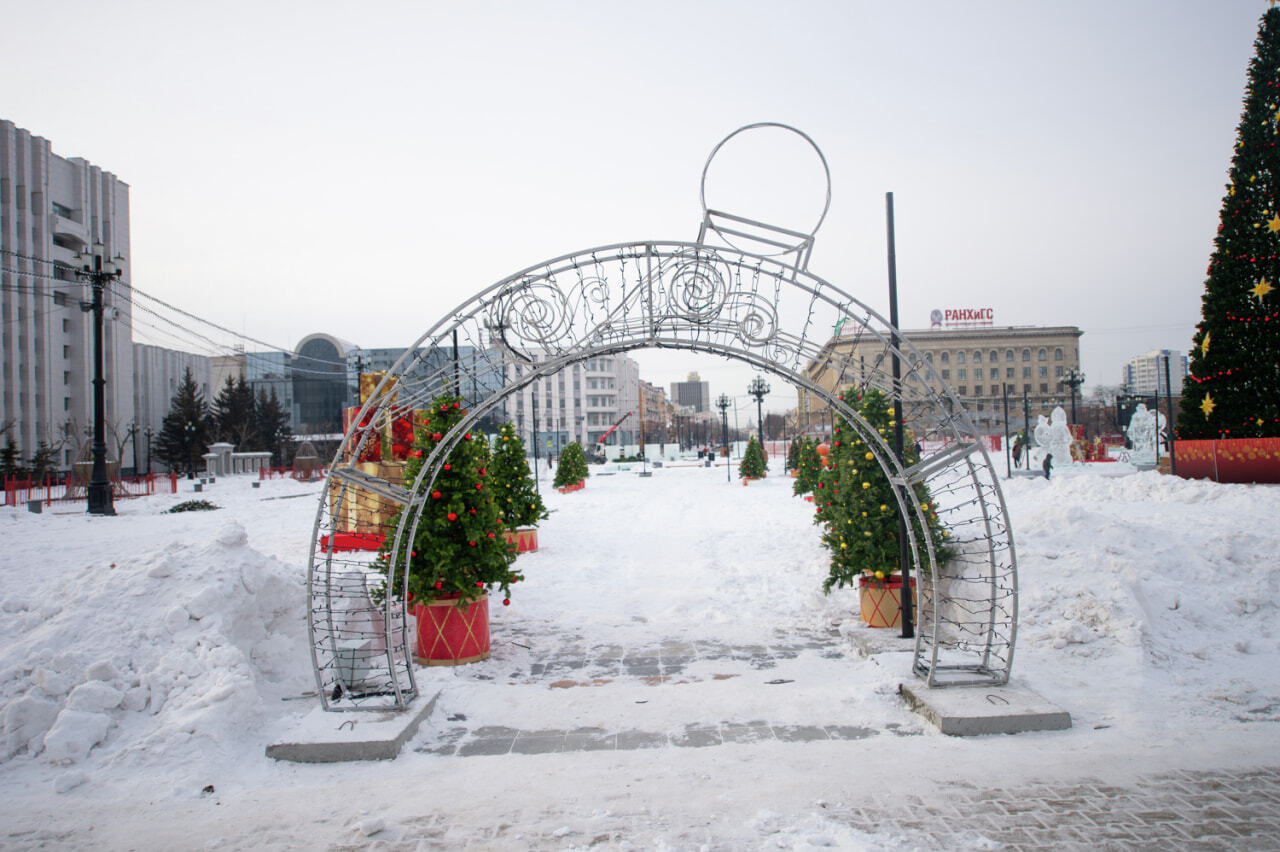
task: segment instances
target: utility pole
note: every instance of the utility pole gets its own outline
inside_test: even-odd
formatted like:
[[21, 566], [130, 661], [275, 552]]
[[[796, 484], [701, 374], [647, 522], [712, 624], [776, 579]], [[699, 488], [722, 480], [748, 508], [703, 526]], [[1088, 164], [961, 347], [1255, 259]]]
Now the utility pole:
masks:
[[[887, 252], [892, 359], [892, 373], [894, 389], [894, 449], [900, 465], [906, 468], [901, 400], [900, 367], [897, 331], [899, 325], [896, 268], [896, 251], [893, 196], [892, 192], [886, 192]], [[905, 509], [906, 502], [900, 498], [898, 539], [900, 568], [902, 575], [901, 600], [901, 638], [911, 638], [915, 637], [914, 620], [914, 604], [911, 585], [911, 567], [907, 536]], [[908, 493], [905, 488], [894, 487], [904, 498]]]
[[128, 429], [127, 433], [131, 442], [133, 451], [133, 468], [134, 476], [138, 476], [139, 469], [138, 449], [136, 443], [136, 436], [139, 430], [137, 423], [131, 423]]
[[154, 433], [153, 429], [149, 426], [143, 431], [147, 439], [147, 468], [146, 472], [149, 477], [152, 472], [151, 439]]
[[1032, 432], [1029, 421], [1029, 405], [1028, 392], [1024, 385], [1023, 396], [1024, 430], [1024, 439], [1023, 456], [1026, 461], [1026, 466], [1029, 471], [1030, 468], [1030, 449]]
[[110, 483], [107, 476], [105, 434], [105, 388], [103, 342], [103, 289], [109, 282], [121, 280], [123, 271], [118, 262], [124, 260], [120, 256], [104, 261], [105, 246], [95, 241], [91, 254], [77, 253], [76, 258], [81, 266], [75, 271], [76, 277], [89, 282], [92, 288], [92, 303], [81, 303], [82, 311], [92, 311], [94, 323], [94, 364], [93, 393], [94, 411], [92, 457], [92, 474], [87, 490], [87, 513], [108, 516], [115, 516]]

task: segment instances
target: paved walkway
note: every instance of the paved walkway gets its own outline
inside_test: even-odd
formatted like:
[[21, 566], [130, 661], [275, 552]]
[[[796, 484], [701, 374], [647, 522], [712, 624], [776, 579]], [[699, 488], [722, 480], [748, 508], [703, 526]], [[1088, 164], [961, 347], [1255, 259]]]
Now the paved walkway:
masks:
[[[912, 795], [871, 797], [856, 807], [825, 805], [824, 817], [865, 832], [899, 838], [906, 849], [1086, 850], [1280, 850], [1280, 771], [1279, 767], [1243, 772], [1184, 770], [1144, 776], [1123, 788], [1092, 779], [1059, 785], [992, 787], [957, 781], [949, 784], [946, 799], [928, 801]], [[463, 713], [446, 718], [417, 748], [421, 752], [464, 757], [513, 754], [529, 755], [580, 751], [715, 747], [726, 744], [770, 741], [799, 742], [917, 736], [921, 730], [891, 723], [877, 729], [819, 720], [807, 725], [780, 725], [763, 718], [739, 723], [691, 724], [678, 731], [584, 728], [528, 730], [499, 726], [469, 726]], [[553, 689], [636, 681], [657, 685], [680, 678], [693, 661], [733, 661], [764, 673], [808, 650], [833, 658], [855, 655], [847, 643], [828, 632], [763, 645], [731, 646], [715, 643], [670, 641], [646, 650], [609, 646], [585, 649], [569, 640], [537, 662], [510, 674], [510, 682], [541, 683]], [[781, 687], [791, 681], [780, 677], [764, 683]], [[906, 643], [887, 642], [885, 649], [905, 649]]]

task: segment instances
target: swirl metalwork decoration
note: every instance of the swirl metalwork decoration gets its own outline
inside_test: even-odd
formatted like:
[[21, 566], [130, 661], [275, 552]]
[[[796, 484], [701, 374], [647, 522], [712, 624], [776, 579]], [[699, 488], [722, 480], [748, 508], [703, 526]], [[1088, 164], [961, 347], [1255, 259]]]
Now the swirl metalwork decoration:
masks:
[[737, 324], [737, 335], [742, 342], [750, 346], [763, 346], [773, 341], [777, 334], [778, 318], [776, 306], [755, 292], [738, 292], [733, 294], [731, 315]]
[[668, 281], [669, 307], [674, 316], [695, 324], [706, 324], [718, 318], [729, 295], [729, 283], [731, 276], [720, 269], [715, 262], [718, 256], [713, 253], [695, 250], [681, 253], [672, 267]]
[[554, 351], [564, 342], [572, 342], [573, 311], [566, 296], [556, 284], [547, 279], [530, 278], [521, 282], [500, 299], [490, 319], [490, 327], [499, 330], [505, 344], [514, 351], [529, 350]]

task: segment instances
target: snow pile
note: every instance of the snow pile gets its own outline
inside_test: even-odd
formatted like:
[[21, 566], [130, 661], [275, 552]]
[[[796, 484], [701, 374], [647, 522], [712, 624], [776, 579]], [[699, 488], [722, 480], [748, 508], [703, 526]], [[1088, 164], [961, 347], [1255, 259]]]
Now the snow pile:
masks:
[[171, 542], [156, 550], [141, 550], [130, 561], [89, 565], [79, 570], [33, 572], [24, 586], [8, 586], [0, 602], [5, 624], [0, 645], [0, 702], [3, 706], [3, 761], [26, 755], [58, 765], [84, 763], [94, 748], [108, 752], [112, 761], [144, 765], [180, 761], [210, 747], [233, 751], [246, 730], [263, 723], [265, 696], [278, 694], [287, 684], [296, 690], [307, 665], [300, 571], [249, 547], [243, 526], [222, 516], [222, 528], [204, 545]]
[[[1280, 693], [1270, 663], [1280, 651], [1276, 622], [1280, 590], [1280, 489], [1268, 486], [1224, 485], [1146, 473], [1114, 478], [1090, 476], [1076, 467], [1051, 481], [1018, 479], [1006, 485], [1019, 551], [1021, 598], [1019, 649], [1023, 661], [1052, 658], [1059, 669], [1052, 678], [1036, 676], [1037, 685], [1050, 692], [1083, 677], [1106, 683], [1128, 683], [1136, 689], [1134, 700], [1167, 702], [1158, 724], [1169, 724], [1176, 715], [1183, 721], [1254, 721], [1280, 718]], [[1015, 677], [1028, 669], [1015, 663]]]

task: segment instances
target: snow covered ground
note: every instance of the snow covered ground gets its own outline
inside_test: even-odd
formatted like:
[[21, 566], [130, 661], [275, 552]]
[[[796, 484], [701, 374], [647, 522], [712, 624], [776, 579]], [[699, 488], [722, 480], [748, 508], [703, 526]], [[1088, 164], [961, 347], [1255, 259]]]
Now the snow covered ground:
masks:
[[[647, 479], [625, 470], [591, 477], [585, 490], [565, 495], [543, 489], [553, 517], [541, 527], [541, 552], [520, 557], [525, 576], [509, 608], [495, 607], [493, 659], [457, 669], [420, 669], [419, 685], [438, 705], [397, 761], [374, 764], [300, 765], [272, 762], [263, 752], [315, 705], [304, 623], [305, 561], [320, 485], [223, 477], [206, 491], [117, 502], [117, 518], [88, 518], [79, 506], [56, 506], [42, 515], [0, 508], [4, 547], [0, 563], [0, 849], [585, 848], [913, 848], [910, 832], [869, 834], [834, 816], [842, 807], [911, 793], [937, 800], [955, 783], [1014, 785], [1089, 777], [1116, 783], [1164, 769], [1275, 766], [1280, 760], [1280, 556], [1280, 488], [1185, 481], [1116, 464], [1056, 470], [1053, 480], [1017, 479], [1004, 483], [1020, 560], [1021, 618], [1012, 676], [1072, 713], [1070, 731], [965, 739], [943, 737], [904, 707], [895, 690], [908, 675], [906, 653], [861, 659], [850, 649], [857, 602], [852, 592], [821, 596], [824, 560], [808, 504], [790, 495], [790, 479], [778, 474], [745, 489], [721, 468], [663, 468]], [[494, 730], [618, 735], [609, 749], [571, 748], [555, 753], [464, 756], [458, 745]], [[846, 732], [842, 738], [729, 737], [727, 731], [802, 732], [824, 726]], [[218, 504], [219, 511], [166, 515], [166, 508], [198, 495]], [[725, 742], [695, 748], [698, 732], [715, 728]], [[623, 734], [652, 746], [623, 749]]]

